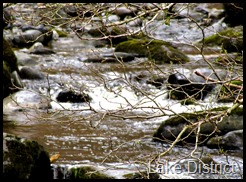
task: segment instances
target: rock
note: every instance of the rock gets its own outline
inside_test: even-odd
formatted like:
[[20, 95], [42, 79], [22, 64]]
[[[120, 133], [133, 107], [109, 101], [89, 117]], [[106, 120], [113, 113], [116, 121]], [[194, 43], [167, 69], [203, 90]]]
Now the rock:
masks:
[[11, 79], [11, 75], [7, 66], [6, 65], [6, 64], [3, 60], [3, 78], [2, 76], [3, 80], [3, 99], [9, 95], [9, 94], [13, 93], [13, 90], [9, 88], [12, 86]]
[[148, 172], [146, 171], [141, 171], [139, 172], [131, 173], [123, 175], [123, 177], [125, 177], [127, 179], [161, 179], [160, 175], [157, 173], [155, 172], [154, 174], [153, 172], [148, 174]]
[[242, 53], [243, 47], [243, 26], [236, 26], [238, 27], [228, 28], [225, 30], [219, 32], [211, 36], [207, 37], [204, 39], [204, 43], [207, 45], [214, 46], [214, 45], [221, 46], [222, 50], [226, 50], [226, 52], [235, 52]]
[[11, 9], [9, 8], [4, 8], [3, 11], [3, 17], [2, 22], [3, 22], [2, 26], [3, 24], [3, 29], [6, 28], [11, 27], [11, 26], [14, 22], [15, 21], [15, 17], [11, 14]]
[[18, 51], [15, 51], [15, 55], [16, 55], [18, 61], [18, 65], [21, 66], [33, 66], [38, 64], [38, 60], [37, 62], [35, 58], [34, 59], [32, 55], [22, 52]]
[[16, 72], [18, 71], [13, 71], [11, 74], [11, 79], [14, 87], [18, 87], [15, 89], [20, 90], [22, 88], [24, 88], [24, 85], [18, 73]]
[[44, 79], [45, 78], [44, 74], [40, 72], [29, 67], [25, 67], [27, 66], [23, 67], [20, 69], [20, 75], [22, 79], [38, 80]]
[[21, 90], [3, 99], [3, 112], [15, 112], [20, 110], [21, 112], [24, 108], [25, 110], [38, 109], [47, 109], [51, 108], [50, 102], [48, 98], [47, 97], [33, 91], [25, 90]]
[[[216, 108], [206, 111], [201, 111], [193, 113], [182, 113], [178, 115], [171, 117], [163, 122], [154, 134], [153, 137], [153, 141], [158, 142], [170, 143], [170, 141], [174, 141], [186, 125], [193, 124], [204, 119], [218, 114], [219, 112], [223, 112], [229, 108], [223, 107], [221, 108]], [[206, 122], [202, 124], [201, 123], [199, 141], [199, 145], [206, 145], [206, 141], [216, 135], [220, 136], [225, 134], [231, 131], [243, 129], [242, 108], [238, 108], [238, 110], [234, 110], [231, 115], [226, 117], [220, 122], [216, 124], [213, 122]], [[187, 145], [187, 142], [194, 144], [196, 137], [196, 133], [193, 126], [188, 128], [182, 135], [180, 141], [177, 143], [180, 145]]]
[[44, 148], [44, 147], [39, 144], [35, 141], [31, 141], [26, 139], [17, 137], [3, 132], [3, 178], [8, 181], [25, 179], [38, 180], [47, 180], [52, 179], [52, 172], [50, 164], [49, 156], [48, 152]]
[[223, 3], [226, 17], [225, 16], [224, 22], [230, 25], [230, 26], [234, 26], [243, 25], [244, 20], [243, 15], [244, 17], [243, 12], [243, 3]]
[[19, 71], [17, 59], [15, 54], [12, 49], [12, 48], [8, 42], [3, 37], [3, 98], [7, 97], [8, 95], [13, 93], [17, 91], [21, 88], [23, 88], [23, 85], [21, 80], [20, 79], [19, 75]]
[[24, 47], [32, 45], [35, 42], [42, 42], [44, 41], [44, 37], [42, 36], [42, 32], [41, 32], [38, 30], [27, 30], [19, 35], [15, 35], [12, 41], [12, 42], [15, 47]]
[[124, 20], [126, 16], [130, 16], [132, 17], [136, 16], [137, 12], [137, 8], [133, 7], [126, 7], [123, 6], [115, 8], [114, 13], [120, 17], [120, 20]]
[[[195, 99], [199, 100], [200, 99], [204, 100], [203, 99], [215, 88], [216, 84], [206, 80], [202, 77], [195, 74], [197, 72], [205, 76], [215, 80], [219, 80], [213, 71], [213, 70], [203, 67], [192, 70], [182, 68], [178, 69], [175, 70], [176, 73], [174, 73], [170, 74], [167, 80], [167, 89], [170, 90], [169, 98], [178, 100], [182, 100], [187, 98], [191, 96]], [[216, 69], [215, 71], [222, 81], [226, 78], [227, 74], [228, 73], [224, 70], [220, 69]]]
[[87, 62], [96, 62], [105, 63], [114, 62], [116, 63], [120, 61], [125, 62], [129, 62], [134, 60], [138, 55], [133, 53], [116, 52], [115, 53], [103, 54], [98, 55], [98, 56], [89, 57], [84, 61]]
[[88, 8], [83, 5], [81, 6], [67, 5], [65, 6], [61, 9], [65, 10], [63, 11], [69, 15], [69, 16], [74, 17], [78, 16], [82, 18], [85, 17], [90, 17], [94, 14], [93, 11], [92, 12], [88, 6]]
[[158, 64], [167, 63], [171, 63], [171, 62], [175, 64], [180, 63], [185, 63], [189, 61], [189, 58], [184, 54], [177, 49], [173, 47], [170, 43], [160, 40], [154, 40], [142, 39], [144, 40], [138, 39], [133, 39], [131, 40], [125, 41], [118, 44], [115, 49], [115, 52], [121, 52], [134, 53], [139, 55], [143, 57], [147, 57], [150, 59], [149, 60], [153, 61]]
[[84, 166], [82, 167], [72, 168], [70, 169], [70, 173], [68, 179], [74, 180], [75, 179], [114, 179], [114, 177], [109, 176], [98, 171], [99, 170], [91, 166]]
[[16, 56], [12, 49], [12, 48], [8, 42], [4, 37], [3, 39], [3, 60], [9, 68], [9, 72], [12, 73], [14, 71], [15, 71], [19, 72], [17, 60]]
[[19, 35], [15, 35], [12, 41], [13, 45], [17, 47], [24, 47], [33, 45], [36, 42], [40, 42], [45, 45], [47, 45], [50, 40], [51, 42], [52, 38], [52, 34], [53, 32], [49, 30], [49, 29], [42, 25], [40, 25], [36, 27], [28, 25], [22, 27], [23, 32]]
[[240, 149], [243, 150], [243, 129], [239, 130], [236, 130], [229, 132], [226, 134], [222, 136], [216, 136], [209, 139], [207, 143], [207, 147], [212, 148], [216, 148], [228, 150]]
[[108, 38], [104, 40], [106, 40], [108, 44], [109, 44], [113, 43], [111, 44], [115, 45], [121, 42], [128, 40], [127, 36], [118, 36], [127, 33], [127, 28], [124, 26], [119, 26], [117, 27], [111, 27], [107, 28], [103, 27], [97, 28], [91, 28], [86, 32], [90, 35], [94, 37], [103, 37], [108, 36]]
[[38, 42], [37, 42], [35, 43], [34, 43], [32, 47], [29, 48], [29, 53], [34, 54], [51, 54], [55, 53], [55, 52], [48, 48], [45, 48], [42, 43]]
[[56, 98], [57, 101], [60, 102], [69, 102], [73, 103], [88, 102], [92, 100], [92, 99], [88, 94], [82, 93], [76, 93], [73, 91], [61, 91]]
[[[170, 90], [170, 98], [173, 99], [182, 100], [189, 97], [194, 97], [194, 98], [199, 100], [201, 99], [203, 100], [207, 95], [210, 92], [215, 88], [215, 84], [212, 84], [206, 83], [206, 81], [199, 82], [193, 79], [190, 78], [192, 77], [188, 77], [183, 74], [179, 73], [170, 74], [167, 81], [169, 85], [167, 87], [168, 90]], [[205, 76], [209, 76], [211, 74], [209, 74]]]

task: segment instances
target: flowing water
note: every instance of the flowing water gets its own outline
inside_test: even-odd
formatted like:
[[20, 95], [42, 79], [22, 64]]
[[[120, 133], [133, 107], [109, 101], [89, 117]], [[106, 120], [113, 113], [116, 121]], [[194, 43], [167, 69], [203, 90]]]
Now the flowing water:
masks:
[[[168, 93], [164, 85], [160, 90], [152, 85], [145, 82], [136, 81], [136, 76], [141, 75], [149, 77], [156, 74], [166, 77], [171, 69], [180, 69], [180, 66], [161, 65], [157, 68], [150, 64], [145, 64], [143, 58], [137, 58], [132, 62], [123, 64], [119, 63], [90, 63], [84, 62], [87, 56], [93, 53], [98, 52], [106, 54], [111, 52], [115, 49], [107, 47], [101, 48], [96, 48], [88, 41], [79, 40], [76, 36], [71, 36], [67, 38], [60, 38], [56, 41], [52, 41], [51, 47], [57, 53], [52, 55], [38, 56], [32, 56], [37, 60], [38, 64], [33, 67], [48, 75], [46, 80], [38, 81], [23, 80], [27, 89], [39, 92], [50, 96], [52, 109], [38, 110], [17, 111], [3, 114], [4, 125], [3, 131], [8, 133], [38, 141], [42, 145], [44, 146], [51, 155], [59, 153], [60, 157], [53, 166], [55, 168], [62, 166], [64, 178], [69, 167], [84, 164], [98, 166], [105, 172], [118, 178], [121, 178], [123, 174], [139, 170], [139, 168], [145, 169], [142, 164], [148, 162], [153, 155], [164, 151], [170, 146], [167, 144], [162, 145], [158, 143], [152, 142], [152, 136], [163, 120], [169, 118], [164, 114], [171, 114], [173, 110], [178, 113], [199, 110], [226, 104], [219, 104], [210, 100], [215, 96], [211, 95], [203, 101], [198, 101], [198, 105], [183, 106], [177, 101], [167, 99]], [[64, 89], [72, 89], [78, 91], [82, 90], [90, 95], [93, 100], [89, 103], [58, 103], [55, 98], [59, 92]], [[182, 31], [182, 36], [178, 32], [172, 41], [177, 41], [177, 36], [179, 41], [186, 40], [192, 41], [199, 40], [199, 30], [187, 26]], [[174, 150], [165, 158], [171, 161], [184, 157], [194, 148], [191, 147], [174, 147]], [[190, 54], [189, 57], [194, 60], [191, 64], [181, 65], [186, 69], [208, 67], [205, 63], [197, 62], [199, 55]], [[198, 150], [203, 150], [213, 156], [214, 160], [221, 161], [229, 160], [218, 155], [218, 151], [202, 147]], [[240, 167], [242, 167], [242, 152], [231, 152], [228, 159], [238, 161]], [[173, 21], [171, 25], [186, 25], [190, 22], [179, 22]], [[164, 39], [171, 36], [156, 33], [156, 37]], [[54, 170], [54, 178], [58, 178], [57, 170]], [[235, 178], [241, 178], [237, 174]], [[232, 103], [227, 104], [229, 107]], [[176, 28], [173, 33], [175, 35]]]

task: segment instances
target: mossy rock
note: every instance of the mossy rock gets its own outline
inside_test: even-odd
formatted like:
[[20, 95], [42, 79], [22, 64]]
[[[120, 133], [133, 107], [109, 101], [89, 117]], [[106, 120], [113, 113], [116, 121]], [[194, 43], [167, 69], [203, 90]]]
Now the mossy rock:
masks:
[[14, 71], [20, 72], [19, 71], [17, 61], [17, 59], [13, 51], [11, 46], [8, 41], [4, 38], [3, 39], [3, 59], [9, 68], [9, 72], [12, 73]]
[[22, 179], [45, 180], [52, 179], [52, 172], [50, 164], [49, 155], [44, 149], [43, 146], [39, 145], [36, 141], [32, 141], [5, 133], [3, 135], [3, 178], [10, 180], [8, 181]]
[[243, 25], [244, 20], [243, 15], [244, 17], [243, 8], [243, 3], [223, 3], [224, 7], [224, 11], [225, 17], [224, 22], [229, 24], [231, 26]]
[[65, 32], [61, 30], [56, 30], [58, 29], [55, 30], [59, 36], [60, 37], [68, 37], [68, 33]]
[[184, 54], [175, 48], [169, 43], [161, 40], [140, 39], [132, 39], [118, 44], [115, 49], [115, 52], [120, 52], [135, 53], [139, 55], [144, 57], [148, 57], [148, 59], [153, 61], [158, 64], [165, 63], [175, 63], [173, 64], [180, 63], [185, 63], [189, 61], [188, 57]]
[[[171, 117], [163, 122], [154, 134], [153, 137], [153, 141], [158, 142], [167, 142], [174, 141], [186, 125], [189, 128], [182, 134], [181, 139], [177, 144], [184, 145], [190, 143], [194, 143], [196, 139], [196, 130], [193, 125], [193, 124], [197, 122], [205, 119], [205, 117], [210, 117], [214, 116], [218, 114], [218, 112], [223, 112], [230, 108], [226, 107], [220, 107], [209, 110], [205, 111], [201, 111], [193, 113], [182, 113], [178, 115]], [[228, 132], [235, 130], [239, 130], [243, 128], [242, 112], [243, 112], [241, 107], [239, 107], [233, 111], [230, 116], [225, 117], [222, 121], [216, 124], [216, 122], [206, 122], [201, 125], [200, 129], [199, 144], [202, 145], [206, 144], [207, 139], [216, 135], [222, 135]], [[213, 133], [215, 130], [216, 129], [216, 133]]]
[[11, 81], [11, 75], [9, 71], [9, 68], [6, 64], [4, 60], [3, 62], [3, 98], [7, 97], [8, 95], [12, 93], [12, 90], [9, 88], [12, 86]]
[[223, 31], [217, 33], [204, 39], [205, 44], [210, 45], [216, 45], [221, 46], [223, 51], [230, 52], [237, 52], [241, 53], [241, 52], [243, 49], [243, 26], [236, 26], [238, 27], [230, 28], [229, 28]]
[[83, 166], [85, 167], [72, 168], [70, 171], [69, 179], [114, 179], [114, 178], [105, 174], [101, 173], [94, 168], [90, 166]]

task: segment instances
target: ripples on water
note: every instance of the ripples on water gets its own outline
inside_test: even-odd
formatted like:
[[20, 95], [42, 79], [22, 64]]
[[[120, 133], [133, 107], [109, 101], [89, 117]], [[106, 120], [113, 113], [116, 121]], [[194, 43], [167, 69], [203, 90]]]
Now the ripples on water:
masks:
[[[132, 63], [126, 63], [124, 70], [119, 64], [103, 63], [105, 64], [91, 63], [83, 63], [87, 56], [95, 51], [107, 53], [112, 52], [114, 49], [106, 48], [95, 48], [87, 41], [82, 41], [74, 37], [61, 38], [57, 41], [52, 41], [52, 49], [58, 53], [56, 55], [42, 56], [39, 59], [39, 64], [35, 66], [38, 70], [42, 70], [49, 75], [49, 86], [47, 82], [39, 81], [33, 81], [23, 80], [28, 88], [47, 94], [48, 87], [51, 87], [52, 108], [47, 111], [29, 112], [16, 112], [9, 115], [4, 115], [3, 120], [5, 121], [3, 131], [38, 141], [42, 145], [49, 151], [50, 155], [58, 153], [62, 154], [57, 162], [63, 171], [64, 179], [68, 169], [77, 165], [82, 165], [86, 164], [97, 165], [106, 171], [111, 175], [121, 178], [124, 173], [136, 171], [142, 168], [141, 161], [146, 162], [155, 154], [165, 151], [169, 146], [168, 144], [160, 145], [162, 144], [152, 142], [152, 135], [159, 126], [162, 121], [168, 118], [168, 116], [159, 117], [147, 119], [141, 118], [145, 116], [156, 116], [162, 113], [160, 109], [153, 109], [156, 107], [173, 110], [178, 113], [189, 111], [199, 110], [220, 105], [217, 103], [211, 103], [209, 99], [204, 101], [200, 101], [198, 106], [182, 106], [180, 103], [166, 99], [167, 95], [165, 88], [157, 89], [153, 86], [135, 82], [132, 83], [140, 90], [150, 94], [148, 96], [140, 95], [125, 81], [125, 75], [131, 82], [131, 77], [140, 74], [145, 74], [149, 68], [154, 74], [160, 74], [157, 69], [152, 69], [143, 64], [140, 59]], [[201, 37], [201, 31], [192, 27], [186, 20], [172, 20], [171, 27], [162, 24], [164, 22], [154, 22], [155, 26], [162, 23], [154, 33], [156, 38], [172, 41], [198, 41]], [[85, 103], [80, 104], [72, 103], [57, 103], [55, 100], [57, 94], [62, 90], [68, 88], [81, 89], [90, 95], [93, 99], [90, 105], [96, 112], [89, 111], [89, 106]], [[193, 148], [175, 147], [171, 153], [165, 157], [174, 161], [181, 157], [188, 155]], [[215, 160], [220, 161], [227, 161], [224, 157], [216, 156], [217, 153], [205, 148], [204, 151], [212, 154]], [[161, 65], [160, 68], [164, 75], [171, 69], [169, 65]], [[231, 160], [236, 160], [242, 169], [243, 164], [241, 158], [230, 157]], [[106, 111], [117, 115], [120, 117], [109, 117], [102, 114]], [[123, 108], [131, 108], [126, 99], [136, 108], [133, 111], [129, 110], [124, 111]], [[194, 61], [200, 60], [200, 55], [189, 55]], [[136, 119], [128, 119], [123, 117], [131, 117], [140, 116]], [[57, 178], [57, 170], [54, 170], [54, 178]], [[102, 78], [106, 80], [106, 84], [102, 83]], [[22, 125], [13, 125], [12, 121]], [[57, 164], [52, 164], [53, 168], [57, 168]], [[173, 113], [169, 111], [164, 111], [168, 114]], [[195, 68], [196, 65], [187, 65]], [[157, 103], [152, 103], [152, 98]], [[179, 65], [171, 67], [174, 68], [179, 67]], [[99, 119], [104, 116], [103, 120]]]

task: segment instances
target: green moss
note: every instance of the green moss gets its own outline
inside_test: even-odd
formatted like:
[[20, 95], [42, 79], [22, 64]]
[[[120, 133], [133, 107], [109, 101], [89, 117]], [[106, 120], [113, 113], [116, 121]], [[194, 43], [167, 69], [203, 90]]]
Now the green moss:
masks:
[[59, 37], [68, 37], [68, 34], [66, 32], [59, 30], [56, 29], [57, 34], [58, 32]]
[[207, 36], [204, 40], [205, 44], [211, 45], [215, 45], [222, 46], [222, 50], [223, 50], [227, 52], [241, 52], [243, 49], [243, 28], [242, 26], [238, 26], [238, 27], [229, 28], [225, 30], [208, 37]]
[[243, 58], [241, 53], [239, 54], [238, 54], [233, 58], [230, 56], [226, 54], [227, 55], [218, 56], [215, 60], [214, 62], [219, 65], [226, 66], [233, 68], [233, 65], [240, 64], [240, 66], [243, 62]]
[[9, 165], [5, 166], [5, 173], [6, 173], [14, 175], [11, 177], [18, 179], [28, 179], [28, 174], [30, 174], [30, 169], [32, 162], [33, 164], [33, 159], [30, 154], [28, 154], [26, 150], [25, 145], [21, 143], [18, 141], [12, 140], [14, 141], [8, 141], [7, 144], [9, 152], [4, 156], [8, 158], [9, 158], [11, 162]]
[[10, 81], [11, 80], [10, 69], [6, 63], [7, 62], [3, 61], [3, 74], [4, 78], [8, 79]]
[[11, 75], [9, 70], [9, 66], [7, 65], [5, 61], [3, 61], [3, 98], [7, 97], [9, 94], [13, 93], [13, 90], [10, 89], [11, 85], [12, 87], [11, 80]]
[[85, 167], [73, 168], [70, 170], [71, 174], [70, 175], [70, 179], [113, 179], [115, 178], [106, 175], [97, 171], [93, 167], [87, 166], [83, 166]]
[[[153, 135], [153, 141], [162, 141], [163, 137], [169, 140], [175, 140], [175, 136], [176, 136], [181, 132], [184, 127], [185, 126], [190, 125], [187, 129], [183, 134], [181, 138], [185, 137], [187, 142], [195, 142], [196, 133], [194, 133], [194, 126], [191, 125], [190, 124], [206, 119], [211, 118], [209, 117], [214, 116], [218, 113], [215, 112], [221, 112], [225, 111], [229, 109], [229, 107], [217, 107], [219, 108], [215, 108], [205, 111], [200, 111], [193, 113], [182, 113], [178, 115], [171, 117], [163, 122]], [[242, 107], [238, 107], [238, 108], [232, 111], [230, 115], [230, 116], [224, 118], [222, 122], [218, 123], [217, 125], [213, 122], [206, 122], [201, 125], [200, 132], [200, 141], [204, 141], [208, 138], [208, 134], [211, 138], [212, 136], [209, 135], [214, 131], [217, 126], [219, 131], [219, 134], [223, 134], [229, 131], [241, 129], [243, 128], [241, 121], [237, 119], [233, 119], [243, 115], [243, 109]], [[181, 142], [178, 142], [178, 144], [181, 144], [182, 140]]]
[[120, 52], [135, 53], [139, 55], [140, 56], [144, 56], [157, 63], [184, 63], [189, 61], [188, 57], [181, 52], [175, 48], [169, 43], [161, 40], [138, 39], [133, 39], [131, 40], [125, 41], [118, 44], [115, 49], [116, 52]]
[[18, 73], [19, 71], [17, 63], [17, 59], [12, 49], [12, 48], [8, 42], [4, 37], [3, 39], [3, 60], [5, 61], [9, 68], [10, 73], [11, 73], [16, 70]]
[[47, 179], [51, 179], [51, 171], [48, 153], [44, 151], [43, 147], [36, 142], [35, 141], [23, 140], [18, 137], [13, 136], [9, 135], [4, 136], [6, 143], [6, 149], [4, 152], [4, 156], [3, 160], [8, 162], [8, 164], [5, 163], [4, 168], [4, 177], [6, 177], [10, 179], [36, 179], [38, 178], [43, 179], [43, 178]]

